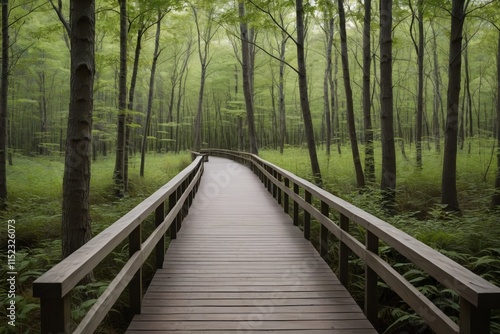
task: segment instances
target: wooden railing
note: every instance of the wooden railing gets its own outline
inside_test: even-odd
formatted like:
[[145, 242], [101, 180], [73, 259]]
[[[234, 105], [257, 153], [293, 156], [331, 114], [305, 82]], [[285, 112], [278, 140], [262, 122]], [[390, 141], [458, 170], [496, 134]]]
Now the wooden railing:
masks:
[[[33, 284], [33, 295], [40, 298], [41, 310], [41, 333], [70, 333], [71, 292], [80, 281], [84, 278], [121, 243], [128, 237], [129, 259], [76, 328], [73, 333], [91, 333], [96, 329], [128, 285], [129, 289], [131, 311], [135, 314], [140, 314], [143, 294], [142, 289], [142, 266], [154, 249], [156, 256], [156, 268], [162, 268], [165, 251], [165, 235], [170, 227], [170, 238], [175, 239], [182, 222], [196, 193], [203, 171], [203, 157], [199, 156], [186, 168], [153, 194], [113, 224], [100, 233], [79, 249], [37, 279]], [[154, 211], [156, 229], [142, 243], [141, 224]], [[165, 209], [168, 202], [168, 210]]]
[[[284, 211], [292, 215], [294, 224], [299, 226], [299, 210], [304, 210], [303, 219], [303, 232], [306, 239], [310, 238], [311, 217], [320, 223], [320, 253], [324, 258], [328, 251], [328, 238], [332, 233], [339, 242], [339, 255], [338, 278], [347, 287], [349, 267], [348, 253], [352, 252], [365, 262], [365, 290], [364, 311], [367, 318], [376, 325], [378, 304], [377, 295], [377, 288], [379, 277], [409, 305], [435, 333], [452, 333], [485, 334], [490, 333], [490, 324], [491, 310], [500, 308], [500, 289], [447, 257], [384, 221], [331, 194], [315, 185], [289, 172], [254, 155], [248, 153], [214, 149], [206, 149], [204, 153], [231, 159], [246, 165], [258, 176], [276, 200], [283, 205]], [[451, 319], [378, 255], [379, 249], [379, 241], [382, 241], [442, 284], [456, 293], [460, 299], [460, 317], [458, 325]], [[349, 233], [349, 220], [365, 230], [366, 236], [364, 245]], [[332, 220], [330, 210], [336, 210], [340, 217], [338, 223]], [[319, 204], [317, 208], [313, 203], [313, 197]]]

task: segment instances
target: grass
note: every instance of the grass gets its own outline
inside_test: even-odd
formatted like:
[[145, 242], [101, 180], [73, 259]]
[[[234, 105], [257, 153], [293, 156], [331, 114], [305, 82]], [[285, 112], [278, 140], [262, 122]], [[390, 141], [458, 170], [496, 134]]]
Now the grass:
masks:
[[[61, 216], [63, 159], [42, 157], [30, 158], [19, 156], [14, 159], [14, 166], [8, 166], [8, 191], [9, 195], [8, 210], [2, 213], [2, 220], [16, 219], [16, 269], [18, 273], [16, 289], [16, 327], [6, 326], [6, 308], [0, 309], [0, 333], [39, 333], [39, 300], [32, 297], [31, 283], [61, 259]], [[169, 154], [152, 154], [147, 156], [145, 178], [139, 177], [139, 157], [131, 157], [129, 171], [130, 178], [128, 195], [121, 199], [116, 199], [113, 195], [113, 181], [114, 157], [104, 157], [93, 163], [90, 194], [92, 227], [94, 236], [111, 224], [164, 184], [190, 163], [190, 154], [184, 153], [179, 155]], [[85, 313], [93, 304], [96, 293], [102, 292], [128, 256], [128, 250], [125, 245], [121, 245], [97, 267], [94, 273], [97, 281], [88, 285], [76, 287], [73, 296], [72, 318], [76, 321], [82, 318]], [[125, 303], [122, 299], [108, 316], [100, 332], [113, 334], [114, 328], [123, 329], [127, 314], [123, 307]], [[5, 306], [9, 300], [6, 290], [1, 289], [0, 299]], [[6, 249], [6, 233], [1, 233], [0, 240], [1, 248]], [[2, 277], [6, 277], [5, 266], [1, 266], [0, 273]], [[6, 263], [6, 253], [2, 251], [1, 262]], [[151, 229], [147, 225], [145, 230]]]
[[[398, 153], [397, 198], [397, 214], [387, 214], [381, 207], [379, 187], [380, 161], [376, 161], [377, 182], [361, 192], [356, 187], [355, 177], [351, 152], [344, 146], [342, 156], [336, 152], [329, 158], [324, 154], [318, 154], [325, 189], [388, 222], [444, 254], [495, 285], [500, 286], [500, 211], [491, 210], [489, 206], [493, 190], [495, 165], [490, 163], [492, 142], [476, 140], [472, 144], [471, 153], [460, 151], [458, 158], [457, 186], [462, 215], [448, 214], [442, 210], [440, 203], [441, 190], [442, 156], [431, 151], [424, 151], [422, 171], [417, 169], [413, 152], [407, 150], [408, 160], [403, 159]], [[458, 320], [459, 310], [458, 297], [454, 292], [441, 286], [437, 281], [420, 270], [391, 248], [381, 244], [381, 256], [402, 274], [418, 289], [454, 320]], [[429, 327], [383, 282], [379, 282], [380, 307], [379, 312], [380, 325], [379, 330], [386, 333], [430, 333]], [[264, 150], [260, 152], [261, 157], [290, 171], [301, 177], [312, 181], [308, 151], [301, 148], [288, 148], [283, 156], [276, 152]], [[364, 263], [359, 259], [351, 257], [349, 291], [362, 306], [364, 295]], [[338, 245], [332, 241], [328, 257], [330, 265], [335, 269], [338, 250]], [[493, 314], [491, 333], [500, 333], [500, 310], [495, 310]], [[317, 244], [319, 236], [319, 224], [313, 222], [311, 233], [313, 244]], [[352, 225], [351, 229], [362, 241], [364, 231]], [[380, 148], [376, 148], [375, 157], [381, 157]]]

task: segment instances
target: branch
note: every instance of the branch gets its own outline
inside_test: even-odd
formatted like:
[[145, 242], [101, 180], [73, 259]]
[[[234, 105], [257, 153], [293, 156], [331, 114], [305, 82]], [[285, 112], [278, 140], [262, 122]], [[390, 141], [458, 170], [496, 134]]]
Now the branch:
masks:
[[288, 32], [275, 18], [270, 11], [266, 10], [255, 4], [253, 0], [248, 0], [252, 5], [260, 11], [268, 15], [271, 19], [278, 27], [281, 30], [296, 44], [298, 44], [295, 38], [291, 35]]
[[49, 0], [53, 8], [57, 14], [67, 33], [69, 39], [70, 37], [71, 39], [71, 30], [70, 26], [68, 22], [65, 18], [62, 12], [62, 1], [60, 0], [58, 0], [58, 6], [56, 7], [53, 1], [54, 0]]

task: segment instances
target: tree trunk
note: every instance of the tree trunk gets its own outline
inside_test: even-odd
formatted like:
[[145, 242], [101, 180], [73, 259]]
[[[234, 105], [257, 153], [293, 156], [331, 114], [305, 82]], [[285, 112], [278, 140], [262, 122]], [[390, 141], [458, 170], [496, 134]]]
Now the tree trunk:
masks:
[[123, 197], [124, 193], [124, 186], [125, 182], [124, 175], [125, 156], [126, 108], [127, 100], [126, 102], [127, 66], [127, 0], [119, 0], [120, 8], [120, 59], [119, 82], [119, 95], [117, 136], [116, 149], [116, 156], [114, 174], [114, 192], [116, 197]]
[[452, 5], [451, 28], [448, 75], [447, 112], [445, 135], [445, 143], [442, 176], [442, 204], [447, 205], [446, 209], [452, 211], [460, 211], [456, 184], [457, 158], [458, 126], [459, 110], [459, 100], [461, 85], [462, 45], [463, 29], [465, 18], [464, 0], [453, 0]]
[[141, 149], [140, 177], [144, 177], [145, 159], [147, 148], [147, 139], [151, 121], [154, 90], [155, 75], [156, 71], [157, 63], [158, 58], [161, 52], [159, 49], [162, 15], [163, 15], [160, 11], [158, 14], [157, 26], [155, 38], [155, 45], [150, 77], [149, 87], [148, 102], [147, 107], [146, 120], [143, 135]]
[[239, 3], [240, 30], [242, 46], [242, 63], [243, 83], [243, 87], [247, 117], [248, 135], [250, 149], [250, 153], [258, 155], [258, 149], [255, 131], [254, 110], [252, 72], [253, 67], [251, 61], [252, 57], [250, 53], [249, 42], [249, 36], [247, 24], [244, 22], [245, 10], [244, 1], [240, 0]]
[[70, 105], [68, 119], [65, 163], [63, 185], [62, 228], [62, 254], [64, 258], [68, 256], [87, 242], [91, 237], [90, 196], [91, 158], [90, 152], [92, 135], [93, 89], [95, 68], [94, 59], [95, 27], [95, 8], [94, 0], [71, 0], [71, 30], [70, 34], [71, 48], [71, 66]]
[[365, 14], [364, 12], [363, 43], [363, 107], [364, 123], [365, 145], [365, 168], [366, 178], [371, 182], [375, 182], [375, 166], [374, 155], [373, 132], [371, 116], [371, 93], [370, 89], [371, 85], [371, 78], [370, 74], [371, 70], [371, 29], [370, 25], [371, 21], [371, 0], [365, 0], [364, 5]]
[[365, 186], [365, 182], [358, 146], [355, 125], [354, 106], [352, 89], [350, 79], [350, 75], [348, 55], [345, 15], [344, 2], [343, 0], [338, 0], [339, 22], [341, 41], [341, 53], [342, 63], [347, 109], [347, 119], [349, 135], [353, 157], [353, 159], [356, 175], [357, 185], [360, 189]]
[[7, 137], [8, 101], [8, 90], [9, 50], [9, 24], [8, 20], [9, 12], [8, 0], [4, 0], [2, 3], [2, 62], [1, 71], [0, 94], [0, 210], [6, 210], [7, 192], [6, 164], [7, 142]]
[[394, 138], [393, 117], [393, 94], [392, 71], [392, 0], [388, 0], [380, 2], [380, 86], [381, 108], [381, 130], [382, 152], [382, 166], [381, 189], [383, 193], [383, 199], [388, 209], [392, 208], [395, 203], [396, 187], [396, 158]]
[[280, 50], [279, 54], [280, 58], [279, 73], [279, 83], [278, 92], [279, 96], [278, 100], [280, 120], [280, 153], [283, 155], [286, 138], [286, 133], [287, 129], [286, 122], [286, 111], [284, 83], [285, 83], [285, 59], [286, 45], [288, 38], [284, 32], [282, 32], [282, 39], [280, 45]]
[[434, 88], [433, 115], [433, 131], [436, 151], [440, 152], [441, 149], [440, 140], [439, 109], [442, 108], [442, 102], [440, 90], [439, 62], [437, 52], [437, 36], [435, 31], [433, 22], [431, 22], [431, 26], [433, 35], [433, 58], [434, 68], [433, 72], [434, 82]]
[[[334, 34], [334, 21], [333, 17], [328, 20], [328, 31], [326, 41], [326, 67], [324, 75], [323, 91], [324, 97], [324, 103], [326, 130], [326, 152], [327, 156], [331, 156], [332, 127], [331, 116], [331, 111], [330, 95], [331, 91], [330, 88], [332, 73], [332, 54]], [[331, 100], [335, 97], [331, 96]]]
[[497, 142], [497, 168], [495, 182], [495, 192], [492, 198], [492, 207], [500, 207], [500, 29], [499, 31], [498, 42], [497, 65], [497, 107], [496, 120]]
[[424, 5], [423, 0], [419, 0], [417, 4], [417, 12], [418, 28], [419, 36], [417, 49], [418, 65], [418, 86], [417, 109], [416, 134], [415, 143], [416, 141], [416, 158], [417, 168], [420, 169], [422, 168], [422, 135], [423, 123], [424, 101], [424, 25], [423, 21], [424, 17]]
[[317, 185], [321, 185], [322, 183], [320, 168], [317, 156], [314, 133], [309, 102], [307, 80], [305, 56], [305, 34], [304, 17], [303, 0], [296, 0], [296, 15], [297, 41], [296, 41], [299, 84], [299, 90], [301, 106], [303, 117], [305, 131], [313, 176]]

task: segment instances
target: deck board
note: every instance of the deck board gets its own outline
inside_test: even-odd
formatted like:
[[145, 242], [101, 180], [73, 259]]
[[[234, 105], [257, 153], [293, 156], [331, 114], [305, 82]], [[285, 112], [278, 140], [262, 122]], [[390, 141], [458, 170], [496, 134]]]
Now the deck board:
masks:
[[309, 242], [304, 239], [301, 232], [292, 222], [251, 171], [228, 160], [211, 157], [206, 165], [199, 191], [176, 239], [172, 241], [166, 254], [163, 269], [158, 270], [143, 300], [142, 314], [135, 316], [128, 329], [127, 334], [184, 333], [248, 333], [259, 332], [289, 334], [314, 334], [335, 333], [372, 334], [377, 333], [366, 319], [361, 310]]

